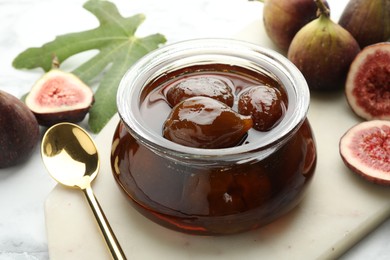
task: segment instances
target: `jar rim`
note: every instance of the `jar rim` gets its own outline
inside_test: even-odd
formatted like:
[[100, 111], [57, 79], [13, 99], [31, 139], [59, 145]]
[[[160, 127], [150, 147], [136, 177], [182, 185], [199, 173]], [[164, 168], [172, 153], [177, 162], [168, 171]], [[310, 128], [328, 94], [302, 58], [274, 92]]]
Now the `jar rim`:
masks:
[[[296, 132], [306, 117], [309, 106], [310, 94], [306, 81], [301, 72], [285, 57], [275, 51], [241, 40], [204, 38], [206, 39], [194, 39], [170, 44], [164, 46], [145, 55], [129, 68], [120, 82], [117, 94], [117, 100], [118, 114], [133, 137], [149, 147], [165, 154], [178, 154], [182, 156], [218, 157], [231, 156], [249, 153], [255, 151], [268, 149], [273, 146], [282, 144], [287, 137]], [[185, 66], [188, 59], [199, 62], [205, 62], [209, 64], [218, 60], [224, 60], [233, 63], [243, 60], [249, 66], [254, 66], [267, 71], [278, 78], [285, 88], [289, 102], [285, 115], [278, 125], [258, 140], [247, 144], [228, 148], [210, 149], [189, 147], [178, 144], [166, 139], [160, 134], [155, 132], [144, 124], [140, 110], [142, 89], [156, 77], [178, 66]], [[239, 66], [241, 64], [231, 64]]]

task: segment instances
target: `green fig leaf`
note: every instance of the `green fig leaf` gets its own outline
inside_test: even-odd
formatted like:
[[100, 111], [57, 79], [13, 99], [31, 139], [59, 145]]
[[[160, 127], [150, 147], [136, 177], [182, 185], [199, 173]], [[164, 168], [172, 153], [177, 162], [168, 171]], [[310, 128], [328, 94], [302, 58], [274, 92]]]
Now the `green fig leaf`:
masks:
[[83, 7], [94, 15], [95, 15], [99, 22], [99, 26], [93, 29], [75, 33], [71, 33], [58, 36], [52, 41], [45, 44], [38, 48], [29, 48], [18, 55], [13, 62], [13, 66], [18, 69], [32, 69], [40, 67], [45, 71], [49, 71], [52, 67], [53, 54], [57, 57], [60, 63], [73, 55], [90, 50], [99, 50], [97, 54], [72, 71], [76, 75], [90, 86], [96, 78], [100, 76], [98, 85], [94, 95], [95, 101], [89, 113], [89, 119], [88, 123], [92, 132], [97, 133], [103, 128], [110, 119], [117, 112], [116, 101], [116, 94], [119, 83], [122, 77], [129, 67], [140, 58], [149, 52], [157, 48], [166, 41], [165, 37], [161, 34], [155, 34], [140, 38], [134, 35], [136, 30], [145, 19], [145, 15], [139, 14], [126, 18], [122, 17], [117, 8], [114, 4], [108, 1], [98, 0], [90, 0], [85, 3]]

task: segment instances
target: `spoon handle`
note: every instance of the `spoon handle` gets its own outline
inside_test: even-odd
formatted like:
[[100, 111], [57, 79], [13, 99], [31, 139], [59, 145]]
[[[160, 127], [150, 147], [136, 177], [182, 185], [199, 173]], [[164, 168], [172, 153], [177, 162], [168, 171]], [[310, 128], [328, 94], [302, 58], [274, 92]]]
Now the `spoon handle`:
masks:
[[92, 189], [89, 184], [88, 188], [83, 189], [85, 195], [92, 210], [106, 243], [112, 256], [116, 260], [125, 260], [126, 257], [113, 231], [110, 226], [108, 221], [104, 214], [104, 213], [95, 196]]

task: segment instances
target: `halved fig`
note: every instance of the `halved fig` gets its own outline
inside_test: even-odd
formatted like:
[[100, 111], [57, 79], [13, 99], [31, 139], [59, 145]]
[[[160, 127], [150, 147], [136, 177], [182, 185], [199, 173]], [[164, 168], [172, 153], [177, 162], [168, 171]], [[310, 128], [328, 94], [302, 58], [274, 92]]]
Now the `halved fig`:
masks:
[[36, 82], [27, 96], [25, 101], [27, 105], [37, 118], [39, 124], [45, 126], [50, 126], [63, 121], [76, 123], [82, 121], [88, 112], [94, 100], [93, 93], [90, 87], [81, 81], [78, 77], [73, 74], [64, 72], [57, 69], [53, 69], [48, 72]]
[[359, 175], [371, 182], [384, 185], [390, 185], [390, 121], [382, 120], [373, 120], [360, 123], [351, 128], [344, 134], [340, 140], [339, 147], [340, 154], [346, 166]]
[[356, 56], [351, 65], [348, 74], [345, 89], [346, 98], [353, 111], [359, 116], [367, 120], [378, 119], [390, 120], [390, 42], [385, 42], [381, 43], [375, 44], [366, 47]]

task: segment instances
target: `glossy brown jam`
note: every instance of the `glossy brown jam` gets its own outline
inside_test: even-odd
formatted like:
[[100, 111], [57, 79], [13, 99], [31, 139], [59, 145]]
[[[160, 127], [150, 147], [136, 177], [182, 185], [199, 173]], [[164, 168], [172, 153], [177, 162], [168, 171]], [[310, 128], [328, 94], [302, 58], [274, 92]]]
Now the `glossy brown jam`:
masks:
[[[304, 120], [297, 131], [282, 142], [275, 144], [271, 153], [260, 157], [261, 151], [255, 151], [252, 158], [242, 161], [233, 162], [219, 158], [207, 163], [194, 159], [173, 159], [151, 150], [148, 146], [131, 135], [123, 122], [119, 123], [115, 132], [112, 145], [111, 164], [114, 177], [135, 208], [146, 217], [165, 227], [175, 230], [193, 234], [206, 235], [217, 235], [237, 233], [258, 228], [274, 220], [290, 210], [299, 203], [314, 173], [316, 162], [316, 148], [308, 121]], [[232, 66], [220, 64], [185, 68], [161, 76], [146, 86], [140, 96], [142, 101], [140, 111], [146, 125], [158, 133], [162, 133], [162, 126], [171, 109], [165, 97], [170, 85], [184, 77], [199, 76], [205, 77], [210, 76], [227, 81], [235, 95], [248, 87], [261, 84], [277, 88], [280, 92], [286, 105], [288, 101], [283, 88], [278, 81], [267, 75]], [[243, 145], [253, 142], [264, 133], [251, 128]]]
[[[211, 92], [212, 86], [208, 87], [207, 95], [219, 101], [227, 100], [226, 105], [231, 105], [233, 110], [240, 111], [238, 106], [240, 94], [253, 87], [258, 86], [264, 86], [278, 90], [280, 102], [283, 103], [283, 107], [274, 122], [268, 124], [268, 128], [263, 130], [267, 131], [271, 129], [273, 125], [276, 125], [277, 121], [283, 117], [284, 108], [289, 104], [283, 88], [277, 80], [268, 75], [246, 69], [240, 67], [223, 64], [214, 64], [210, 65], [195, 66], [175, 71], [165, 75], [148, 85], [142, 95], [143, 102], [140, 109], [144, 121], [146, 125], [158, 133], [163, 133], [162, 129], [164, 122], [168, 117], [172, 110], [170, 102], [170, 91], [179, 84], [185, 81], [190, 81], [194, 79], [199, 79], [212, 78], [214, 82], [217, 80], [224, 83], [231, 91], [233, 96], [225, 95], [216, 95]], [[256, 139], [262, 133], [252, 128], [245, 142], [250, 142]], [[199, 90], [197, 94], [202, 95]], [[248, 115], [248, 113], [243, 114]]]

